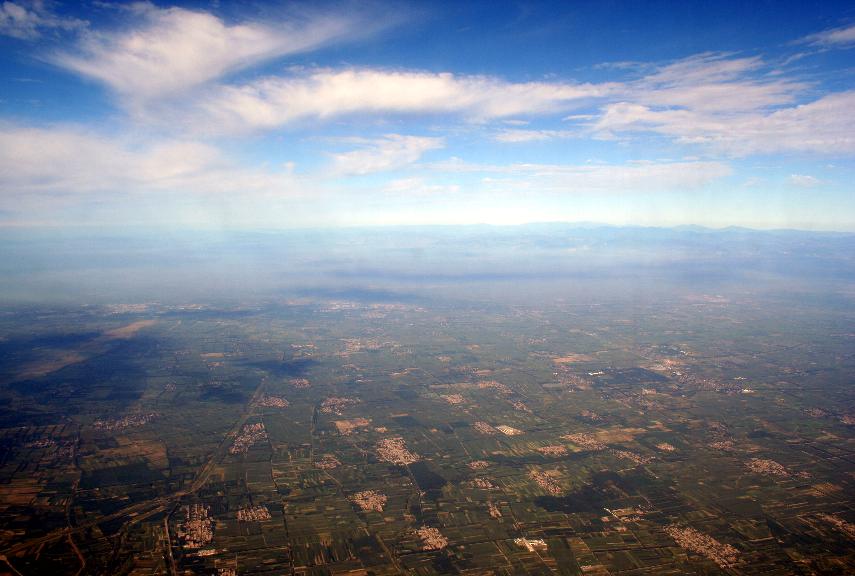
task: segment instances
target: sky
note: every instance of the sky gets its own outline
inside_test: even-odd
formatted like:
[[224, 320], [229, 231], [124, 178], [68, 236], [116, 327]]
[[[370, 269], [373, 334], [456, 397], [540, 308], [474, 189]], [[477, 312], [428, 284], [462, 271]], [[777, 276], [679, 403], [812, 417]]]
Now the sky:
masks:
[[149, 228], [258, 230], [321, 227], [433, 224], [511, 224], [560, 221], [652, 226], [696, 225], [855, 231], [855, 5], [850, 2], [628, 2], [253, 2], [123, 3], [14, 0], [0, 5], [0, 228]]

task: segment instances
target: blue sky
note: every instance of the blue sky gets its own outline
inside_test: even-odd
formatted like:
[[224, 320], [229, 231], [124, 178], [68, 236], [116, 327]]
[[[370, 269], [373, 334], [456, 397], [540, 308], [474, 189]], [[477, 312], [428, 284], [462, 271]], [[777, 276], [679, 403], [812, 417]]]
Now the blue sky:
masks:
[[651, 2], [463, 3], [349, 2], [327, 3], [195, 2], [186, 4], [22, 1], [0, 3], [0, 225], [7, 227], [144, 226], [259, 229], [325, 226], [586, 221], [617, 224], [779, 227], [855, 231], [855, 6], [846, 2]]

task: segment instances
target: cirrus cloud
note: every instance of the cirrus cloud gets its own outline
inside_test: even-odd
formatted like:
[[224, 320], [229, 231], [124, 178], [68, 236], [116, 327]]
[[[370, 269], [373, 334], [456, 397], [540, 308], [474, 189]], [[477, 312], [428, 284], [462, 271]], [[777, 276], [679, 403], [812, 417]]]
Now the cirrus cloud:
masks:
[[554, 130], [542, 129], [538, 130], [520, 129], [505, 129], [496, 133], [493, 138], [496, 142], [509, 143], [522, 143], [552, 140], [562, 138], [568, 138], [579, 135], [578, 133], [570, 130]]
[[356, 114], [456, 114], [479, 120], [548, 113], [562, 110], [584, 101], [604, 97], [617, 88], [616, 84], [584, 84], [537, 82], [513, 83], [492, 77], [411, 71], [392, 71], [365, 68], [340, 70], [322, 69], [299, 72], [287, 77], [269, 77], [239, 86], [224, 85], [194, 106], [196, 116], [193, 123], [200, 129], [212, 126], [221, 131], [236, 132], [275, 128], [305, 120], [320, 120]]
[[359, 175], [377, 172], [393, 170], [412, 164], [419, 160], [425, 152], [444, 147], [444, 138], [389, 134], [380, 139], [361, 141], [362, 146], [355, 150], [331, 155], [333, 160], [333, 172], [340, 175]]
[[801, 42], [824, 47], [847, 47], [855, 44], [855, 23], [827, 30], [814, 34], [809, 35], [802, 39]]
[[57, 52], [49, 57], [54, 64], [104, 84], [119, 95], [126, 106], [137, 107], [159, 98], [172, 96], [228, 74], [275, 58], [316, 49], [332, 42], [345, 40], [365, 35], [382, 27], [385, 21], [382, 17], [369, 20], [358, 12], [340, 13], [308, 13], [270, 23], [248, 22], [229, 24], [211, 13], [176, 7], [162, 9], [149, 4], [142, 4], [130, 12], [137, 18], [130, 27], [107, 31], [92, 31], [84, 34], [74, 49]]
[[814, 188], [821, 185], [822, 181], [814, 176], [799, 174], [791, 174], [788, 179], [789, 183], [800, 188]]
[[767, 65], [758, 57], [736, 58], [726, 54], [701, 54], [672, 63], [629, 85], [621, 98], [603, 105], [599, 117], [589, 123], [590, 133], [599, 139], [628, 139], [653, 134], [715, 153], [731, 156], [804, 152], [829, 155], [847, 155], [855, 152], [855, 121], [848, 112], [855, 103], [855, 91], [831, 93], [812, 101], [802, 101], [810, 85], [795, 80], [762, 74]]
[[602, 139], [645, 132], [663, 135], [681, 143], [705, 147], [713, 151], [735, 156], [762, 154], [803, 152], [830, 155], [849, 155], [855, 153], [855, 120], [850, 113], [855, 103], [855, 92], [843, 92], [826, 96], [809, 103], [770, 111], [761, 110], [729, 114], [717, 114], [691, 109], [659, 109], [639, 103], [622, 102], [605, 106], [602, 115], [592, 126], [593, 133]]

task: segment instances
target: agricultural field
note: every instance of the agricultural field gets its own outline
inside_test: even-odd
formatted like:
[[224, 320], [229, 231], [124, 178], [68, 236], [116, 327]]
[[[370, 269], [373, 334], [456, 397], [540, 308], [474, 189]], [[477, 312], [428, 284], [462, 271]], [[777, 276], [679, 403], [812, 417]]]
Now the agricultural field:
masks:
[[683, 296], [668, 301], [585, 303], [558, 298], [541, 305], [437, 299], [412, 303], [322, 298], [234, 305], [167, 305], [7, 308], [0, 319], [3, 351], [0, 432], [0, 547], [8, 569], [21, 574], [714, 574], [837, 574], [855, 571], [855, 418], [853, 317], [807, 304], [780, 303], [758, 307], [753, 299]]

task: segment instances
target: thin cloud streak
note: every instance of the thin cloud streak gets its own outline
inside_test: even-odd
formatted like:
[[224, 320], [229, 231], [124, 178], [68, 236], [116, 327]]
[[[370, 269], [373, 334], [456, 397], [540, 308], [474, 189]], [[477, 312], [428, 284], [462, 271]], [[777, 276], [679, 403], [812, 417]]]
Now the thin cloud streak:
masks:
[[800, 43], [807, 43], [815, 46], [830, 47], [847, 47], [855, 45], [855, 24], [851, 24], [823, 31], [815, 34], [809, 35], [802, 39]]
[[220, 131], [238, 133], [262, 129], [271, 129], [306, 120], [322, 120], [349, 115], [416, 114], [455, 114], [478, 120], [545, 114], [563, 110], [581, 102], [607, 96], [618, 84], [580, 84], [540, 82], [512, 83], [488, 76], [471, 76], [440, 73], [359, 69], [332, 70], [323, 68], [287, 77], [269, 77], [241, 86], [223, 86], [193, 108], [202, 114], [193, 120], [197, 129], [214, 126]]
[[581, 133], [568, 130], [539, 130], [517, 129], [505, 129], [496, 133], [493, 137], [494, 141], [505, 143], [522, 143], [544, 141], [579, 136]]

